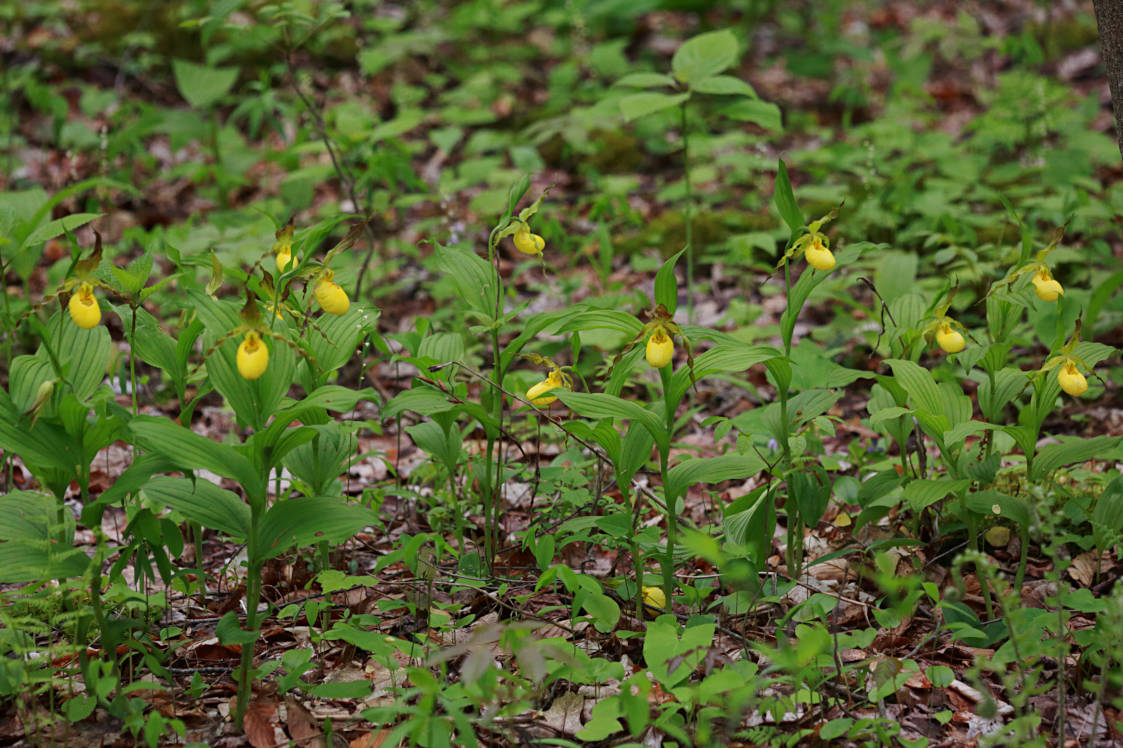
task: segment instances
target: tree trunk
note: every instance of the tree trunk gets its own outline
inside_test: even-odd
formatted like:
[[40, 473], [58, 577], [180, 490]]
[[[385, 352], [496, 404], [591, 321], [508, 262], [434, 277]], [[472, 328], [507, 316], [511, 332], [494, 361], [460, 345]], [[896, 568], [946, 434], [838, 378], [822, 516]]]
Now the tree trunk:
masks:
[[1123, 158], [1123, 0], [1094, 0], [1094, 8], [1097, 21], [1102, 59], [1106, 66], [1116, 125], [1117, 142]]

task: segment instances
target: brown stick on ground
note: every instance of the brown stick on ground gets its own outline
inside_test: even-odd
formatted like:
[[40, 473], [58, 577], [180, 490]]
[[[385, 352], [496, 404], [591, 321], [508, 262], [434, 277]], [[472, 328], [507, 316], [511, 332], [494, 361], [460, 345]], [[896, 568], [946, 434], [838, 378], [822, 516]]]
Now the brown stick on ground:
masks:
[[1106, 66], [1108, 76], [1116, 126], [1117, 142], [1123, 157], [1123, 0], [1093, 0], [1099, 35], [1101, 54]]

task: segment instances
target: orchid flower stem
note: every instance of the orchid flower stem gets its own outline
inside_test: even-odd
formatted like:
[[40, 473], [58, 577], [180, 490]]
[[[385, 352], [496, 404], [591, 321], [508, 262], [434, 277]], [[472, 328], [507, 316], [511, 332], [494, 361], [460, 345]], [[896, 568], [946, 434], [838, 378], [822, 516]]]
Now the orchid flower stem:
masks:
[[[660, 446], [660, 469], [662, 484], [664, 488], [665, 508], [667, 523], [667, 535], [666, 554], [662, 566], [663, 586], [668, 610], [670, 607], [675, 586], [674, 577], [674, 552], [676, 540], [677, 522], [676, 506], [678, 497], [670, 490], [669, 471], [669, 454], [671, 438], [673, 433], [676, 405], [666, 401], [667, 394], [671, 391], [672, 366], [669, 364], [659, 369], [664, 394], [666, 435], [665, 446]], [[641, 584], [641, 601], [642, 599], [642, 581]], [[642, 604], [640, 608], [642, 614]]]
[[690, 170], [689, 141], [687, 109], [687, 104], [685, 100], [680, 108], [683, 145], [685, 203], [685, 239], [687, 264], [686, 269], [687, 291], [687, 318], [689, 323], [694, 324], [694, 256], [692, 224], [693, 218], [693, 194]]
[[[791, 493], [790, 484], [785, 508], [787, 513], [787, 538], [786, 559], [790, 575], [798, 580], [801, 572], [802, 556], [803, 519], [798, 515], [798, 508], [795, 498]], [[788, 415], [788, 403], [790, 395], [788, 383], [777, 381], [777, 394], [780, 406], [780, 417], [783, 440], [780, 446], [783, 457], [783, 475], [788, 476], [792, 470], [792, 464], [790, 423]], [[784, 272], [786, 305], [790, 312], [792, 283], [789, 262], [784, 262]], [[785, 362], [790, 361], [791, 345], [791, 333], [783, 334], [783, 342]]]

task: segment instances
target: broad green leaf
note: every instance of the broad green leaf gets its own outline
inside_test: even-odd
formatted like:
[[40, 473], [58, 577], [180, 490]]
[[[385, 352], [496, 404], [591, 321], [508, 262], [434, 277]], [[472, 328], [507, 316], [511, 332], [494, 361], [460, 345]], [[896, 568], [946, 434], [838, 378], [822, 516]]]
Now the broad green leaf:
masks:
[[649, 72], [637, 72], [627, 74], [614, 83], [615, 86], [638, 88], [646, 88], [672, 86], [675, 84], [675, 79], [668, 75]]
[[414, 129], [424, 120], [425, 114], [423, 110], [413, 109], [401, 113], [396, 117], [373, 128], [368, 137], [368, 142], [373, 143], [386, 139], [396, 138]]
[[406, 431], [412, 440], [419, 448], [452, 470], [459, 460], [461, 452], [461, 445], [460, 430], [454, 426], [447, 431], [439, 424], [433, 421], [427, 421], [406, 427]]
[[738, 56], [738, 42], [732, 31], [727, 29], [700, 34], [686, 41], [679, 48], [672, 59], [672, 72], [677, 79], [691, 85], [721, 73], [736, 63]]
[[781, 216], [790, 229], [791, 235], [794, 238], [804, 225], [804, 220], [795, 198], [790, 181], [786, 165], [782, 157], [778, 162], [778, 170], [774, 185], [774, 191], [773, 200]]
[[728, 100], [719, 107], [718, 112], [732, 119], [743, 122], [751, 122], [770, 132], [780, 133], [784, 132], [782, 114], [780, 109], [776, 104], [753, 98], [741, 98]]
[[731, 543], [748, 548], [748, 557], [759, 570], [765, 568], [765, 563], [771, 552], [771, 544], [776, 525], [776, 512], [772, 494], [766, 490], [758, 489], [735, 502], [725, 509], [723, 520], [723, 527], [726, 540]]
[[415, 383], [411, 389], [400, 392], [386, 403], [382, 411], [382, 418], [393, 418], [407, 411], [415, 412], [421, 415], [430, 417], [459, 407], [459, 405], [451, 401], [449, 396], [432, 386], [421, 383]]
[[628, 418], [640, 423], [647, 429], [662, 451], [669, 448], [669, 437], [663, 424], [657, 415], [634, 402], [604, 393], [594, 393], [558, 392], [558, 398], [577, 414], [587, 418], [600, 419], [607, 417]]
[[645, 92], [628, 95], [622, 98], [619, 103], [621, 112], [628, 122], [681, 104], [689, 98], [689, 94], [685, 93], [679, 94], [668, 94], [653, 92]]
[[709, 651], [717, 625], [710, 622], [695, 622], [684, 630], [680, 638], [675, 618], [667, 613], [648, 624], [643, 647], [645, 661], [653, 676], [666, 688], [671, 688], [687, 679]]
[[253, 468], [249, 460], [233, 447], [215, 442], [165, 418], [141, 415], [134, 418], [129, 422], [129, 428], [135, 436], [137, 444], [147, 451], [159, 453], [171, 459], [176, 465], [185, 470], [205, 469], [240, 482], [250, 497], [263, 496], [265, 488], [262, 477]]
[[361, 303], [353, 302], [346, 313], [342, 315], [322, 314], [316, 321], [319, 330], [308, 330], [306, 339], [319, 369], [325, 372], [333, 371], [343, 366], [352, 358], [365, 335], [377, 329], [380, 311]]
[[1117, 476], [1105, 488], [1096, 501], [1092, 516], [1094, 523], [1116, 532], [1123, 530], [1123, 476]]
[[1087, 439], [1076, 437], [1064, 440], [1060, 443], [1046, 445], [1039, 450], [1033, 462], [1031, 480], [1040, 480], [1054, 470], [1069, 464], [1080, 463], [1093, 459], [1115, 448], [1123, 437], [1113, 436], [1101, 436]]
[[193, 481], [189, 479], [158, 476], [150, 480], [141, 491], [150, 500], [177, 511], [189, 520], [205, 527], [217, 530], [235, 539], [247, 538], [250, 530], [250, 507], [233, 493], [219, 487], [201, 477]]
[[888, 359], [887, 362], [893, 370], [894, 376], [906, 392], [917, 410], [935, 416], [942, 415], [944, 411], [944, 396], [931, 374], [928, 370], [911, 361], [899, 359]]
[[656, 275], [654, 283], [654, 296], [656, 304], [662, 304], [673, 318], [677, 308], [677, 281], [674, 273], [676, 262], [686, 250], [683, 249], [666, 260], [662, 265]]
[[[720, 343], [695, 357], [693, 371], [693, 375], [696, 381], [714, 373], [731, 372], [743, 372], [755, 365], [767, 361], [780, 355], [778, 351], [770, 346], [726, 343]], [[680, 400], [690, 386], [691, 369], [684, 366], [675, 371], [671, 379], [671, 385], [666, 396], [669, 401], [676, 402]]]
[[760, 472], [765, 466], [764, 461], [754, 453], [744, 453], [708, 458], [698, 458], [686, 460], [669, 469], [665, 489], [668, 496], [677, 498], [683, 496], [688, 487], [701, 483], [712, 484], [727, 480], [748, 478]]
[[557, 334], [563, 334], [569, 332], [596, 329], [609, 329], [616, 330], [628, 336], [632, 339], [639, 335], [643, 328], [643, 324], [633, 315], [625, 312], [603, 309], [581, 311], [572, 315], [558, 327]]
[[344, 622], [336, 622], [332, 628], [323, 634], [323, 639], [334, 640], [340, 640], [378, 656], [388, 656], [395, 650], [390, 641], [390, 637], [378, 630], [362, 630]]
[[230, 91], [238, 77], [238, 68], [226, 68], [201, 65], [184, 60], [173, 60], [173, 72], [178, 90], [191, 106], [198, 109], [206, 109]]
[[58, 522], [58, 503], [54, 498], [37, 492], [16, 491], [0, 497], [0, 583], [17, 583], [54, 580], [78, 576], [84, 573], [90, 559], [80, 550], [72, 547], [74, 527], [73, 518], [68, 510], [63, 514], [64, 524]]
[[[985, 515], [993, 517], [997, 515], [1006, 517], [1021, 527], [1027, 527], [1030, 520], [1030, 511], [1024, 500], [993, 490], [966, 494], [965, 502], [969, 510]], [[999, 509], [997, 514], [995, 508]]]
[[950, 495], [957, 495], [969, 488], [971, 484], [970, 479], [957, 479], [939, 478], [937, 479], [919, 479], [908, 482], [903, 489], [903, 495], [914, 511], [918, 511]]
[[978, 399], [983, 416], [989, 421], [998, 422], [1005, 420], [1001, 417], [1004, 407], [1024, 390], [1029, 380], [1023, 372], [1013, 367], [1007, 367], [1000, 370], [995, 374], [993, 388], [989, 377], [983, 378], [979, 385], [978, 392]]
[[702, 79], [690, 85], [693, 90], [700, 93], [719, 95], [738, 95], [755, 98], [756, 94], [752, 87], [742, 79], [726, 75], [719, 75]]
[[472, 310], [486, 320], [494, 320], [496, 312], [499, 284], [493, 266], [473, 252], [437, 245], [436, 250], [436, 258], [442, 272], [452, 280], [460, 296]]
[[53, 220], [36, 228], [24, 241], [23, 247], [31, 247], [76, 229], [104, 215], [103, 213], [77, 213]]
[[248, 631], [242, 628], [236, 613], [232, 609], [222, 616], [215, 629], [216, 636], [221, 644], [226, 645], [236, 644], [241, 645], [251, 645], [258, 639], [258, 631]]
[[377, 522], [377, 516], [368, 508], [336, 498], [323, 496], [283, 500], [273, 505], [266, 513], [262, 521], [258, 536], [263, 555], [267, 558], [273, 557], [291, 548], [324, 542], [335, 545], [349, 538], [362, 529]]

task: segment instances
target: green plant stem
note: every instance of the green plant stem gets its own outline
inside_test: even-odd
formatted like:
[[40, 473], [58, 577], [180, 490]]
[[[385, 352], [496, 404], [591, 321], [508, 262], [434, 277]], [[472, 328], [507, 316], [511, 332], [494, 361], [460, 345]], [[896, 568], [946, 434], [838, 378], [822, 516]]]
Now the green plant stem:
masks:
[[[260, 597], [262, 561], [258, 557], [258, 531], [265, 500], [263, 495], [259, 501], [250, 500], [251, 512], [250, 534], [247, 543], [246, 618], [245, 630], [255, 632], [258, 625], [257, 609]], [[234, 718], [234, 723], [244, 728], [243, 721], [252, 691], [254, 642], [242, 644], [239, 670], [238, 689]]]
[[195, 551], [197, 570], [196, 568], [197, 580], [199, 587], [199, 602], [202, 607], [205, 607], [206, 591], [205, 573], [203, 555], [203, 527], [198, 523], [192, 522], [189, 523], [192, 533]]
[[[501, 352], [498, 327], [493, 327], [490, 334], [494, 367], [491, 378], [491, 396], [495, 398], [492, 413], [496, 425], [494, 437], [489, 434], [487, 440], [485, 473], [489, 484], [485, 487], [484, 506], [486, 568], [490, 573], [494, 573], [494, 557], [497, 547], [497, 532], [503, 465], [502, 425], [504, 397], [503, 382], [504, 370]], [[496, 283], [496, 301], [493, 316], [494, 320], [499, 320], [502, 307], [503, 291], [497, 251], [497, 229], [492, 230], [488, 244], [488, 260], [495, 273]], [[491, 477], [491, 468], [493, 461], [495, 465], [495, 477]]]
[[131, 315], [131, 327], [129, 339], [129, 355], [131, 399], [133, 412], [134, 416], [138, 414], [138, 406], [136, 382], [136, 361], [135, 346], [137, 306], [133, 306], [130, 299]]
[[667, 393], [671, 390], [672, 366], [669, 364], [659, 369], [663, 387], [665, 420], [667, 433], [666, 447], [660, 447], [660, 469], [662, 484], [664, 488], [665, 510], [667, 522], [667, 541], [665, 558], [661, 566], [667, 610], [671, 609], [672, 596], [674, 591], [674, 553], [677, 530], [677, 517], [676, 513], [677, 497], [670, 489], [669, 472], [669, 460], [670, 438], [673, 431], [676, 406], [667, 400]]
[[[629, 537], [629, 544], [635, 570], [636, 584], [634, 599], [638, 619], [643, 620], [644, 616], [643, 589], [644, 573], [642, 553], [636, 540], [638, 524], [641, 506], [639, 492], [632, 492], [632, 499], [633, 508], [631, 533]], [[624, 500], [628, 498], [625, 493]]]
[[692, 226], [693, 212], [693, 194], [690, 171], [687, 105], [685, 100], [680, 108], [683, 145], [684, 175], [685, 199], [685, 237], [687, 265], [686, 269], [688, 322], [692, 324], [694, 320], [694, 255]]
[[[981, 557], [981, 552], [979, 546], [979, 524], [978, 517], [966, 505], [965, 495], [961, 500], [961, 507], [964, 514], [967, 526], [969, 548]], [[989, 586], [984, 572], [976, 564], [976, 575], [980, 583], [984, 598], [986, 613], [988, 620], [993, 620], [994, 616], [993, 606]]]
[[[798, 513], [798, 508], [789, 488], [786, 502], [787, 524], [787, 537], [786, 560], [790, 574], [795, 580], [800, 576], [802, 563], [802, 544], [803, 522]], [[781, 383], [777, 377], [777, 394], [780, 405], [780, 416], [782, 433], [781, 448], [783, 459], [783, 472], [786, 480], [792, 469], [790, 421], [788, 416], [789, 386], [787, 382]], [[790, 313], [792, 283], [789, 262], [784, 262], [784, 270], [786, 309]], [[782, 334], [782, 340], [786, 365], [790, 366], [791, 333]]]
[[1021, 547], [1020, 552], [1014, 587], [1015, 590], [1022, 590], [1024, 585], [1024, 580], [1028, 562], [1028, 556], [1029, 536], [1028, 527], [1019, 524], [1018, 528]]

